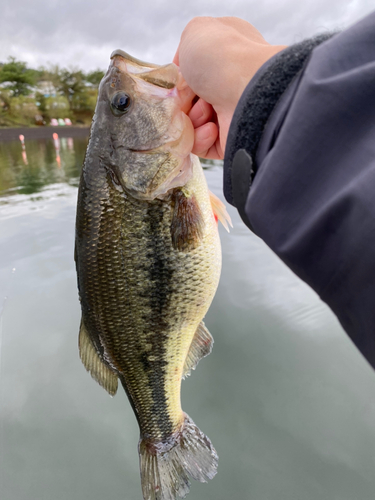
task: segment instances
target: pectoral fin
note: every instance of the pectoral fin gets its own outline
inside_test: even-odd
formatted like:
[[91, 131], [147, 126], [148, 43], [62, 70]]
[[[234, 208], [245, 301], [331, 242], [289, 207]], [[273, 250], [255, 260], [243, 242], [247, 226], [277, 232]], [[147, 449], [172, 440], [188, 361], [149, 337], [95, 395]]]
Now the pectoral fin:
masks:
[[103, 362], [100, 358], [91, 340], [82, 319], [79, 335], [79, 351], [81, 360], [86, 369], [97, 382], [112, 396], [116, 394], [118, 383], [118, 376], [106, 365]]
[[201, 359], [206, 356], [211, 352], [213, 345], [213, 338], [208, 330], [205, 325], [203, 320], [199, 325], [194, 336], [188, 353], [185, 362], [182, 378], [185, 378], [191, 374], [191, 370], [194, 370]]
[[210, 200], [211, 204], [216, 220], [219, 220], [227, 231], [229, 232], [228, 222], [233, 229], [233, 227], [230, 217], [223, 202], [215, 195], [210, 191], [209, 192]]
[[170, 228], [173, 247], [182, 252], [188, 252], [193, 250], [200, 245], [203, 237], [204, 223], [203, 216], [198, 203], [194, 194], [185, 193], [182, 189], [177, 189], [173, 195], [174, 209]]

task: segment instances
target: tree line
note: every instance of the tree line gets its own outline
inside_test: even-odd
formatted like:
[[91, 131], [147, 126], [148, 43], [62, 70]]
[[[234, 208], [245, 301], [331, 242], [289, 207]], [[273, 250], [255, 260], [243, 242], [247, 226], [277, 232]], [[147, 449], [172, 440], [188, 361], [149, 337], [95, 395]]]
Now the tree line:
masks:
[[52, 66], [48, 68], [42, 67], [35, 69], [29, 68], [26, 63], [10, 57], [6, 63], [0, 63], [0, 126], [33, 125], [41, 121], [49, 124], [51, 118], [70, 118], [73, 123], [80, 124], [90, 124], [93, 115], [97, 98], [98, 86], [105, 72], [99, 70], [86, 73], [79, 69], [69, 69]]

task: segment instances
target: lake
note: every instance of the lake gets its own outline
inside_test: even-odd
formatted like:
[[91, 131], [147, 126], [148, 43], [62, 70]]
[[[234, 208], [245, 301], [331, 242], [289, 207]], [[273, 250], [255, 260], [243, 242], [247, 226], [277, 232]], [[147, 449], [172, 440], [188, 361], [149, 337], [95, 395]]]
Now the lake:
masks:
[[[208, 484], [193, 483], [188, 500], [374, 500], [375, 493], [375, 374], [346, 336], [333, 314], [262, 242], [244, 226], [233, 207], [228, 206], [234, 227], [229, 234], [220, 226], [223, 255], [223, 269], [219, 288], [205, 321], [215, 340], [213, 351], [182, 385], [183, 408], [211, 439], [220, 456], [218, 475]], [[32, 140], [26, 138], [24, 152], [19, 139], [0, 143], [0, 499], [8, 500], [142, 500], [138, 466], [138, 426], [122, 388], [113, 399], [88, 375], [79, 359], [77, 346], [80, 314], [73, 257], [75, 213], [78, 181], [87, 139], [64, 137], [56, 145], [52, 138]], [[204, 168], [210, 189], [222, 199], [222, 166], [217, 163]]]

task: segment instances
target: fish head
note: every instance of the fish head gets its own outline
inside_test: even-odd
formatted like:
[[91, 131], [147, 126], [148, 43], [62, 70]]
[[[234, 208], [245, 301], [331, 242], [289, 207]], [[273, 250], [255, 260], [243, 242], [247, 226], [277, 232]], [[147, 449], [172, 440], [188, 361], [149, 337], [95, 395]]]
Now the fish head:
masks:
[[186, 114], [191, 107], [195, 96], [182, 77], [178, 67], [173, 63], [162, 66], [141, 62], [119, 49], [112, 53], [110, 66], [100, 85], [98, 100], [94, 121], [98, 127], [91, 130], [98, 130], [102, 143], [100, 158], [106, 168], [110, 169], [115, 179], [127, 193], [138, 199], [149, 200], [164, 197], [167, 192], [176, 187], [184, 186], [192, 176], [192, 167], [191, 152], [194, 140], [194, 130], [191, 121]]

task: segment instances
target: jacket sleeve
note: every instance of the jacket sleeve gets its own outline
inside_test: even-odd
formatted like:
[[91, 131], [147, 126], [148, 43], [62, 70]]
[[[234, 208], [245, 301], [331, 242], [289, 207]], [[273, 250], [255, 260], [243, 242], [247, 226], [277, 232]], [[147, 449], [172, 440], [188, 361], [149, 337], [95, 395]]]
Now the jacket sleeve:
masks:
[[318, 38], [290, 47], [267, 62], [252, 80], [241, 98], [233, 118], [228, 137], [224, 166], [224, 191], [227, 201], [236, 206], [245, 223], [303, 280], [310, 285], [331, 308], [352, 340], [370, 363], [375, 367], [375, 12], [357, 24], [341, 33]]

